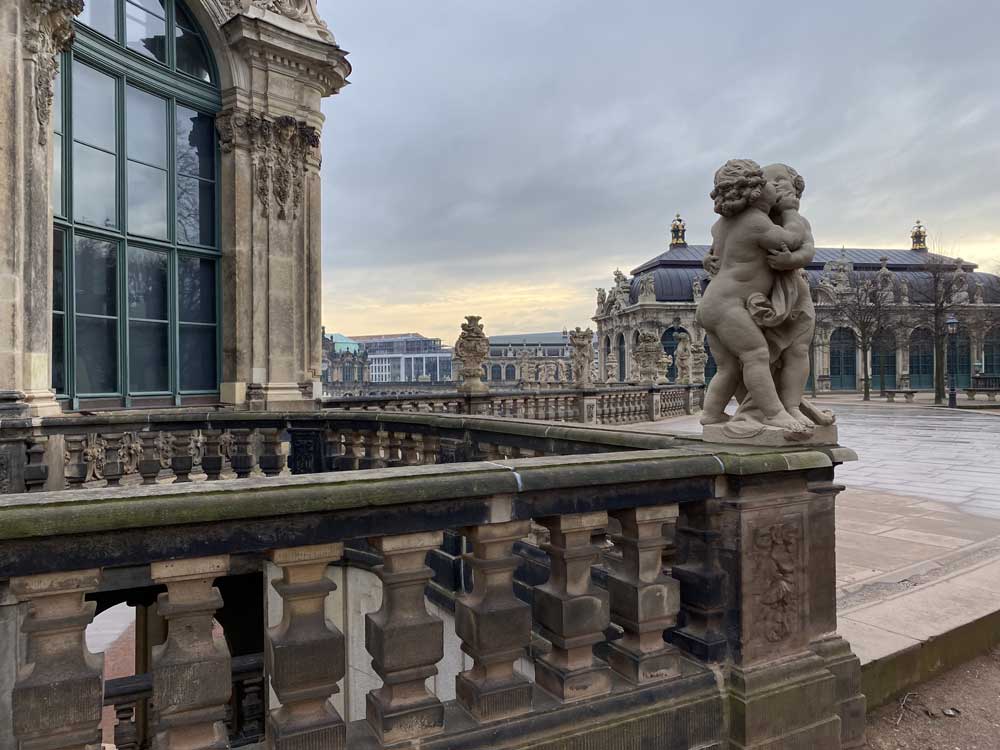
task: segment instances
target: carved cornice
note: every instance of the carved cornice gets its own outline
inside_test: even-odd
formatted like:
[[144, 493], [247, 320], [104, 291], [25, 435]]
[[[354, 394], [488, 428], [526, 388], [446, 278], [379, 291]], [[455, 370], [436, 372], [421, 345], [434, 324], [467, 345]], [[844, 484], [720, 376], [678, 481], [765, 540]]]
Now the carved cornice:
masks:
[[281, 116], [273, 120], [254, 112], [229, 111], [217, 116], [216, 123], [222, 151], [227, 153], [238, 147], [247, 149], [253, 158], [254, 188], [263, 216], [269, 216], [272, 203], [277, 207], [277, 219], [296, 218], [302, 204], [307, 160], [318, 153], [320, 143], [318, 129], [289, 116]]
[[58, 55], [71, 47], [75, 33], [71, 20], [82, 11], [84, 6], [83, 0], [32, 0], [27, 7], [34, 17], [27, 19], [29, 28], [25, 37], [25, 47], [33, 58], [36, 66], [34, 84], [36, 116], [39, 126], [38, 142], [41, 146], [47, 144], [54, 91], [54, 81], [58, 65]]
[[228, 13], [232, 16], [245, 12], [251, 8], [256, 8], [278, 14], [294, 21], [302, 23], [321, 37], [333, 43], [334, 38], [327, 24], [319, 15], [315, 0], [222, 0], [222, 4]]

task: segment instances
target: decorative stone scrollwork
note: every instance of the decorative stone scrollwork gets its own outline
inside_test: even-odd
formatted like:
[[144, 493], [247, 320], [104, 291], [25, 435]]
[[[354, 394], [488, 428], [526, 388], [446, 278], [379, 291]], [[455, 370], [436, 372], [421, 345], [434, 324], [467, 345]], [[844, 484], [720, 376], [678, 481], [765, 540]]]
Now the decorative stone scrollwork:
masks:
[[484, 392], [488, 389], [482, 379], [483, 369], [483, 364], [489, 352], [489, 340], [484, 331], [480, 316], [466, 316], [466, 322], [461, 324], [462, 331], [454, 347], [454, 354], [460, 365], [460, 373], [463, 379], [461, 389], [467, 392]]
[[44, 146], [47, 142], [54, 92], [54, 81], [58, 67], [58, 55], [72, 45], [75, 33], [72, 23], [73, 18], [84, 10], [84, 0], [34, 0], [32, 6], [37, 14], [34, 28], [26, 34], [25, 41], [27, 49], [33, 56], [36, 64], [35, 78], [34, 82], [36, 115], [39, 126], [38, 143]]
[[304, 24], [315, 31], [322, 37], [332, 42], [334, 38], [326, 23], [319, 15], [315, 0], [224, 0], [226, 9], [230, 16], [245, 12], [249, 7], [255, 7], [267, 11], [273, 12]]
[[289, 205], [292, 218], [296, 218], [302, 203], [307, 159], [312, 152], [318, 150], [320, 142], [317, 129], [288, 115], [271, 120], [258, 113], [234, 111], [221, 114], [215, 121], [222, 151], [228, 153], [238, 146], [249, 149], [252, 157], [255, 193], [261, 208], [261, 214], [266, 217], [270, 214], [272, 200], [277, 205], [277, 219], [286, 220], [289, 216]]
[[573, 375], [576, 385], [582, 388], [590, 387], [593, 383], [593, 365], [594, 361], [593, 332], [590, 328], [584, 329], [578, 327], [573, 331], [569, 331], [569, 338], [572, 349], [572, 361]]
[[753, 547], [752, 554], [755, 573], [764, 583], [759, 595], [756, 623], [760, 633], [768, 642], [775, 643], [781, 642], [799, 630], [799, 600], [800, 592], [797, 580], [799, 564], [799, 553], [803, 540], [801, 523], [792, 519], [787, 519], [773, 525], [756, 529], [752, 538]]

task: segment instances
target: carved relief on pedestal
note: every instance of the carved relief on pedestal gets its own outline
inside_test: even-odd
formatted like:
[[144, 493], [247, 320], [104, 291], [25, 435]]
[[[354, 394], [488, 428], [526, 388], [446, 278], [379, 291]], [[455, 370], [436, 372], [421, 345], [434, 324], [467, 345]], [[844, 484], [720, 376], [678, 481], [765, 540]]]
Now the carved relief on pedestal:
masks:
[[54, 93], [54, 81], [58, 67], [58, 55], [72, 45], [75, 33], [72, 23], [73, 18], [84, 10], [84, 0], [33, 0], [30, 6], [37, 15], [32, 29], [25, 34], [25, 46], [33, 57], [36, 65], [34, 84], [36, 115], [39, 126], [38, 143], [45, 146], [47, 140]]
[[320, 141], [317, 129], [290, 116], [282, 116], [272, 121], [259, 113], [232, 111], [221, 114], [216, 121], [222, 151], [229, 154], [237, 145], [246, 148], [252, 153], [254, 189], [263, 216], [269, 216], [272, 202], [277, 205], [277, 219], [297, 218], [302, 202], [307, 159], [314, 150], [318, 150]]
[[753, 609], [751, 637], [755, 640], [763, 639], [772, 644], [779, 643], [795, 636], [801, 629], [801, 589], [800, 578], [802, 571], [801, 552], [804, 540], [801, 517], [785, 517], [770, 525], [758, 527], [751, 530], [750, 540], [751, 548], [749, 553], [754, 582], [752, 595]]

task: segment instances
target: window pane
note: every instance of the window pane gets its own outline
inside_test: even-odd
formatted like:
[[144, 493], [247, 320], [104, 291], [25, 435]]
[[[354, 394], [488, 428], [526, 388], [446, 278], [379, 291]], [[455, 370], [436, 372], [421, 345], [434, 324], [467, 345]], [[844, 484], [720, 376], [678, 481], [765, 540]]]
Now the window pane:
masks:
[[84, 394], [112, 393], [117, 391], [117, 321], [107, 319], [78, 317], [76, 323], [76, 369], [77, 393]]
[[116, 35], [115, 24], [115, 0], [87, 0], [82, 11], [78, 17], [78, 21], [114, 39]]
[[178, 25], [175, 30], [176, 44], [176, 66], [179, 71], [187, 74], [206, 82], [211, 82], [210, 69], [205, 51], [200, 39], [196, 33]]
[[178, 176], [177, 181], [177, 242], [210, 246], [214, 245], [214, 196], [215, 184], [188, 177]]
[[156, 392], [169, 390], [169, 370], [168, 327], [167, 323], [131, 322], [129, 326], [129, 370], [130, 392]]
[[[114, 316], [117, 314], [116, 294], [117, 274], [117, 243], [81, 236], [75, 238], [75, 296], [77, 313]], [[76, 348], [80, 349], [79, 341]]]
[[215, 327], [193, 326], [180, 326], [180, 390], [213, 390], [217, 388], [216, 375], [216, 334]]
[[210, 179], [215, 179], [215, 154], [216, 134], [212, 117], [178, 105], [176, 109], [176, 155], [178, 172]]
[[64, 263], [64, 234], [63, 230], [56, 228], [53, 231], [53, 309], [59, 311], [65, 311], [65, 286]]
[[61, 133], [63, 129], [62, 124], [62, 100], [61, 70], [62, 56], [58, 54], [57, 61], [56, 74], [54, 80], [53, 96], [52, 115], [52, 123], [53, 131]]
[[165, 21], [127, 2], [125, 2], [125, 20], [126, 44], [130, 49], [162, 62], [166, 62], [166, 48]]
[[54, 215], [64, 216], [63, 199], [62, 170], [62, 136], [58, 134], [53, 134], [53, 167], [50, 188]]
[[52, 313], [52, 366], [51, 370], [52, 388], [57, 394], [66, 393], [65, 380], [65, 352], [64, 315], [59, 313]]
[[128, 296], [130, 317], [163, 320], [168, 319], [167, 287], [168, 281], [168, 258], [166, 253], [135, 247], [128, 247]]
[[128, 0], [154, 14], [163, 17], [165, 16], [164, 4], [164, 0]]
[[216, 260], [178, 256], [178, 289], [179, 317], [182, 322], [215, 323], [215, 276]]
[[127, 157], [164, 168], [167, 168], [167, 159], [166, 100], [132, 87], [127, 87], [126, 103]]
[[76, 220], [99, 226], [112, 228], [118, 225], [116, 202], [116, 157], [83, 144], [75, 143], [73, 153], [73, 212]]
[[163, 239], [167, 239], [167, 171], [128, 161], [128, 232]]
[[116, 82], [114, 78], [74, 60], [73, 71], [73, 103], [72, 118], [74, 139], [102, 148], [108, 151], [116, 152]]

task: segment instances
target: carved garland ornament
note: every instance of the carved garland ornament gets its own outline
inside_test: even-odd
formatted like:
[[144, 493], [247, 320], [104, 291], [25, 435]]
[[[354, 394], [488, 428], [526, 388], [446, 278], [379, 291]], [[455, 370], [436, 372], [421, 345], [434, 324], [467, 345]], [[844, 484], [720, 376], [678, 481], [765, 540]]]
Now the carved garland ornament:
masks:
[[272, 201], [277, 207], [277, 217], [282, 220], [288, 219], [289, 209], [295, 219], [302, 204], [307, 159], [312, 152], [319, 148], [319, 135], [317, 129], [289, 116], [282, 116], [272, 121], [256, 112], [223, 113], [217, 118], [216, 123], [223, 152], [231, 152], [237, 144], [250, 149], [253, 161], [254, 189], [264, 217], [270, 214]]
[[32, 7], [36, 14], [36, 21], [25, 37], [26, 49], [33, 55], [36, 66], [34, 84], [36, 115], [39, 126], [38, 143], [43, 146], [47, 143], [54, 92], [54, 82], [58, 66], [58, 56], [72, 45], [75, 33], [72, 23], [73, 18], [84, 10], [84, 0], [33, 0]]
[[800, 590], [797, 582], [799, 553], [802, 543], [801, 522], [786, 520], [767, 527], [756, 529], [753, 533], [753, 554], [755, 575], [763, 582], [759, 599], [757, 628], [768, 642], [777, 643], [797, 632]]

